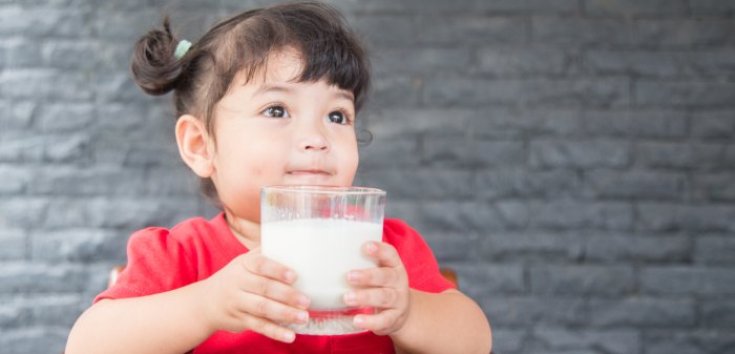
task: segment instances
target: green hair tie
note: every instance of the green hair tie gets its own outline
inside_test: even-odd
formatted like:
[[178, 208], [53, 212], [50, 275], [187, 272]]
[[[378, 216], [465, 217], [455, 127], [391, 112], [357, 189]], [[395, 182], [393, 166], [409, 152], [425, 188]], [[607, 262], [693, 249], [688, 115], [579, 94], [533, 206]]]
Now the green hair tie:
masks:
[[185, 55], [192, 45], [192, 43], [186, 40], [180, 40], [175, 50], [174, 55], [177, 60], [182, 58]]

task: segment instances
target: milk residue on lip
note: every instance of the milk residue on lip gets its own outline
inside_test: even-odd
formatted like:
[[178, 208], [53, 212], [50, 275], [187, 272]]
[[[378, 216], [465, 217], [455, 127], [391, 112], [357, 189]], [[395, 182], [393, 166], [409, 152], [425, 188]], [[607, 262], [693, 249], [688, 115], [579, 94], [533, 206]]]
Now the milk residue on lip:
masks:
[[311, 300], [310, 309], [318, 310], [341, 309], [346, 307], [343, 301], [343, 295], [350, 289], [345, 276], [351, 270], [375, 267], [375, 263], [361, 252], [361, 248], [367, 241], [380, 241], [382, 237], [382, 224], [336, 219], [300, 219], [287, 221], [266, 222], [261, 225], [261, 247], [264, 255], [295, 270], [298, 275], [295, 287], [307, 295]]

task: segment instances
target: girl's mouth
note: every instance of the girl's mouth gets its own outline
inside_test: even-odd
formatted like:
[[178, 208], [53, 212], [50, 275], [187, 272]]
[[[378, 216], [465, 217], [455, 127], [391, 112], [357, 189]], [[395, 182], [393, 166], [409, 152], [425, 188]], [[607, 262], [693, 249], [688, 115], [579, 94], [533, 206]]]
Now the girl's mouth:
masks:
[[328, 176], [332, 174], [322, 170], [293, 170], [295, 171], [291, 171], [287, 172], [287, 174], [291, 175], [300, 176], [319, 175]]

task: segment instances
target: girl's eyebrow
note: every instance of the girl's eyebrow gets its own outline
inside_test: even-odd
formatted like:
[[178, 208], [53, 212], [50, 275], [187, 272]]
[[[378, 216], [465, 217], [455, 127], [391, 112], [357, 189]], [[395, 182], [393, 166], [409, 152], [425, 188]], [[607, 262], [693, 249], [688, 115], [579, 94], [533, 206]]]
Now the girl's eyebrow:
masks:
[[266, 93], [275, 92], [280, 92], [289, 94], [293, 93], [293, 89], [290, 88], [284, 85], [272, 84], [263, 84], [258, 90], [257, 89], [253, 95], [254, 96], [258, 96]]
[[[277, 92], [289, 94], [293, 94], [294, 91], [295, 90], [285, 85], [277, 84], [263, 84], [253, 93], [253, 97], [265, 94], [266, 93]], [[351, 101], [354, 101], [354, 96], [351, 92], [344, 90], [340, 90], [332, 95], [335, 97]]]
[[342, 98], [350, 101], [354, 101], [354, 96], [351, 92], [343, 90], [341, 90], [334, 95], [338, 97], [338, 98]]

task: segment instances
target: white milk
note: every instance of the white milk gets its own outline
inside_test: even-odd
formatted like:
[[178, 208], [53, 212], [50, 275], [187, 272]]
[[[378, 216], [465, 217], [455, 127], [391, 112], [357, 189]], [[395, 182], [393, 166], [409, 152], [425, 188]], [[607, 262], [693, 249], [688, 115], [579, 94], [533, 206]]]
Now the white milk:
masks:
[[375, 267], [375, 263], [362, 253], [361, 248], [367, 241], [382, 241], [382, 224], [332, 219], [299, 219], [301, 220], [269, 222], [261, 224], [261, 244], [263, 255], [292, 268], [299, 276], [294, 286], [307, 295], [311, 300], [310, 310], [324, 310], [344, 308], [343, 296], [349, 289], [346, 276], [350, 270]]

